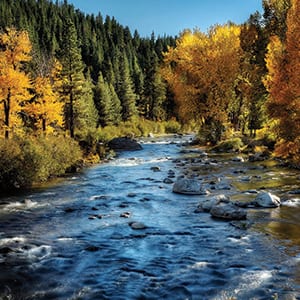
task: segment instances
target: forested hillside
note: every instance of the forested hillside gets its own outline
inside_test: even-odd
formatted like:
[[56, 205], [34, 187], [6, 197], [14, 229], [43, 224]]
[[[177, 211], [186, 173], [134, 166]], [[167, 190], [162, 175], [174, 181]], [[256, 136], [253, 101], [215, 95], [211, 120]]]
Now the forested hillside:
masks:
[[[263, 0], [264, 14], [254, 13], [245, 24], [239, 25], [231, 23], [213, 26], [207, 33], [196, 30], [186, 29], [177, 37], [140, 37], [138, 32], [131, 33], [128, 27], [121, 26], [113, 17], [99, 15], [87, 15], [64, 1], [34, 0], [0, 0], [0, 121], [1, 147], [0, 184], [16, 185], [45, 180], [53, 174], [60, 174], [80, 160], [82, 150], [88, 155], [101, 156], [98, 144], [118, 135], [139, 135], [151, 132], [173, 132], [179, 129], [179, 123], [192, 125], [199, 130], [199, 141], [213, 145], [233, 136], [239, 136], [240, 142], [255, 138], [258, 131], [262, 140], [272, 150], [280, 157], [299, 165], [300, 157], [299, 48], [299, 21], [300, 5], [298, 0]], [[58, 164], [63, 154], [68, 158]]]
[[86, 15], [65, 1], [31, 0], [2, 0], [0, 4], [0, 29], [5, 31], [8, 27], [27, 31], [33, 48], [31, 61], [28, 67], [32, 77], [47, 73], [56, 58], [65, 67], [67, 51], [78, 51], [76, 59], [72, 58], [77, 64], [81, 64], [75, 72], [80, 71], [85, 80], [91, 84], [85, 89], [96, 87], [95, 108], [90, 105], [88, 116], [92, 122], [95, 117], [93, 109], [98, 109], [97, 121], [98, 125], [118, 124], [122, 120], [127, 120], [133, 116], [141, 116], [154, 120], [163, 120], [173, 115], [171, 100], [165, 84], [158, 73], [159, 65], [162, 59], [162, 53], [167, 50], [167, 46], [175, 46], [175, 39], [171, 37], [159, 37], [141, 38], [137, 32], [131, 33], [128, 27], [123, 27], [112, 17], [106, 16], [104, 20], [100, 13], [96, 15]]

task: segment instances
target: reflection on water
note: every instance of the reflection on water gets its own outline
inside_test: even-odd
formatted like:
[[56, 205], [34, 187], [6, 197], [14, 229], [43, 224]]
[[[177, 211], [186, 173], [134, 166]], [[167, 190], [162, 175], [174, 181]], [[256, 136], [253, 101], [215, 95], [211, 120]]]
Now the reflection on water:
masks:
[[297, 255], [297, 251], [299, 251], [300, 243], [300, 207], [287, 207], [283, 206], [281, 207], [267, 212], [267, 213], [261, 221], [258, 219], [255, 228], [263, 232], [267, 233], [275, 237], [283, 243], [288, 244], [288, 248], [291, 252], [296, 251], [294, 254]]

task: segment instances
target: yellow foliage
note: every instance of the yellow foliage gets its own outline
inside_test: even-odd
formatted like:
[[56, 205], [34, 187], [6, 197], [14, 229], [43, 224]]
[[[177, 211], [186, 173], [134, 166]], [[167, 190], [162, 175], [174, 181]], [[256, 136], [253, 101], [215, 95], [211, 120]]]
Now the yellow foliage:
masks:
[[29, 38], [27, 33], [23, 31], [17, 31], [14, 29], [7, 29], [6, 33], [0, 34], [0, 103], [2, 106], [0, 109], [0, 128], [4, 129], [5, 137], [8, 138], [10, 131], [15, 130], [20, 123], [19, 116], [25, 101], [30, 100], [30, 95], [28, 90], [31, 86], [30, 79], [24, 72], [22, 69], [23, 63], [29, 61], [31, 58], [30, 54], [31, 46]]
[[63, 119], [62, 115], [63, 111], [63, 104], [59, 100], [58, 95], [54, 92], [53, 87], [51, 83], [51, 78], [38, 76], [35, 80], [34, 83], [35, 97], [33, 102], [25, 106], [25, 110], [30, 116], [36, 120], [38, 129], [45, 131], [52, 131], [53, 127], [48, 127], [49, 124], [58, 126], [62, 126]]
[[222, 120], [226, 119], [225, 110], [231, 97], [234, 81], [238, 74], [240, 46], [239, 38], [240, 32], [240, 26], [228, 25], [221, 26], [219, 25], [214, 27], [206, 34], [196, 30], [194, 32], [188, 31], [183, 32], [177, 41], [176, 48], [169, 48], [168, 52], [164, 54], [164, 66], [161, 71], [164, 77], [168, 82], [175, 95], [175, 99], [179, 108], [179, 113], [182, 119], [186, 121], [196, 119], [216, 118], [218, 120]]

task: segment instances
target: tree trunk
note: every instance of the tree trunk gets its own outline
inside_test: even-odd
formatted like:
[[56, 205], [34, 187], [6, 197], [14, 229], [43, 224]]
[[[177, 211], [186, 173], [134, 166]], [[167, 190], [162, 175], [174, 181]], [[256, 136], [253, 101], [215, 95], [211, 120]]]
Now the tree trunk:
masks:
[[69, 122], [70, 120], [69, 126], [70, 124], [70, 134], [71, 138], [74, 138], [74, 109], [73, 104], [74, 106], [73, 101], [73, 91], [71, 91], [70, 96], [70, 118]]
[[5, 132], [5, 138], [8, 139], [9, 137], [9, 133], [10, 117], [10, 107], [11, 95], [11, 91], [9, 87], [6, 101], [4, 101], [4, 106], [5, 118], [4, 123], [6, 127]]

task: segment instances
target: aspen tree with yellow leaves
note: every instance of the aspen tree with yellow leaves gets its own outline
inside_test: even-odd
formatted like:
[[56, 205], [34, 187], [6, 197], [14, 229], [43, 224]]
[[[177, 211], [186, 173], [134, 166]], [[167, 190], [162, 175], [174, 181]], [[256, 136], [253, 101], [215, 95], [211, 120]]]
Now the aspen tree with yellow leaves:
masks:
[[29, 89], [31, 86], [30, 78], [23, 70], [23, 65], [31, 60], [31, 44], [27, 32], [23, 31], [18, 31], [13, 28], [11, 29], [7, 29], [5, 33], [0, 34], [0, 110], [0, 128], [4, 131], [4, 135], [8, 140], [10, 132], [11, 132], [17, 129], [21, 122], [20, 113], [24, 105], [30, 98]]
[[63, 120], [63, 103], [59, 100], [58, 93], [54, 89], [54, 80], [49, 76], [37, 76], [34, 81], [34, 91], [35, 93], [33, 101], [24, 108], [26, 112], [30, 117], [34, 119], [37, 130], [41, 130], [45, 134], [50, 131], [53, 131], [53, 127], [62, 126]]
[[240, 48], [240, 27], [232, 24], [228, 24], [223, 26], [219, 25], [211, 28], [207, 35], [197, 30], [193, 32], [189, 31], [185, 31], [178, 40], [175, 48], [169, 48], [169, 50], [165, 55], [162, 73], [174, 93], [179, 110], [179, 114], [184, 121], [188, 121], [192, 119], [200, 121], [204, 124], [213, 128], [214, 134], [211, 141], [216, 142], [220, 139], [224, 126], [228, 120], [228, 109], [233, 93], [235, 79], [237, 78], [239, 70]]

